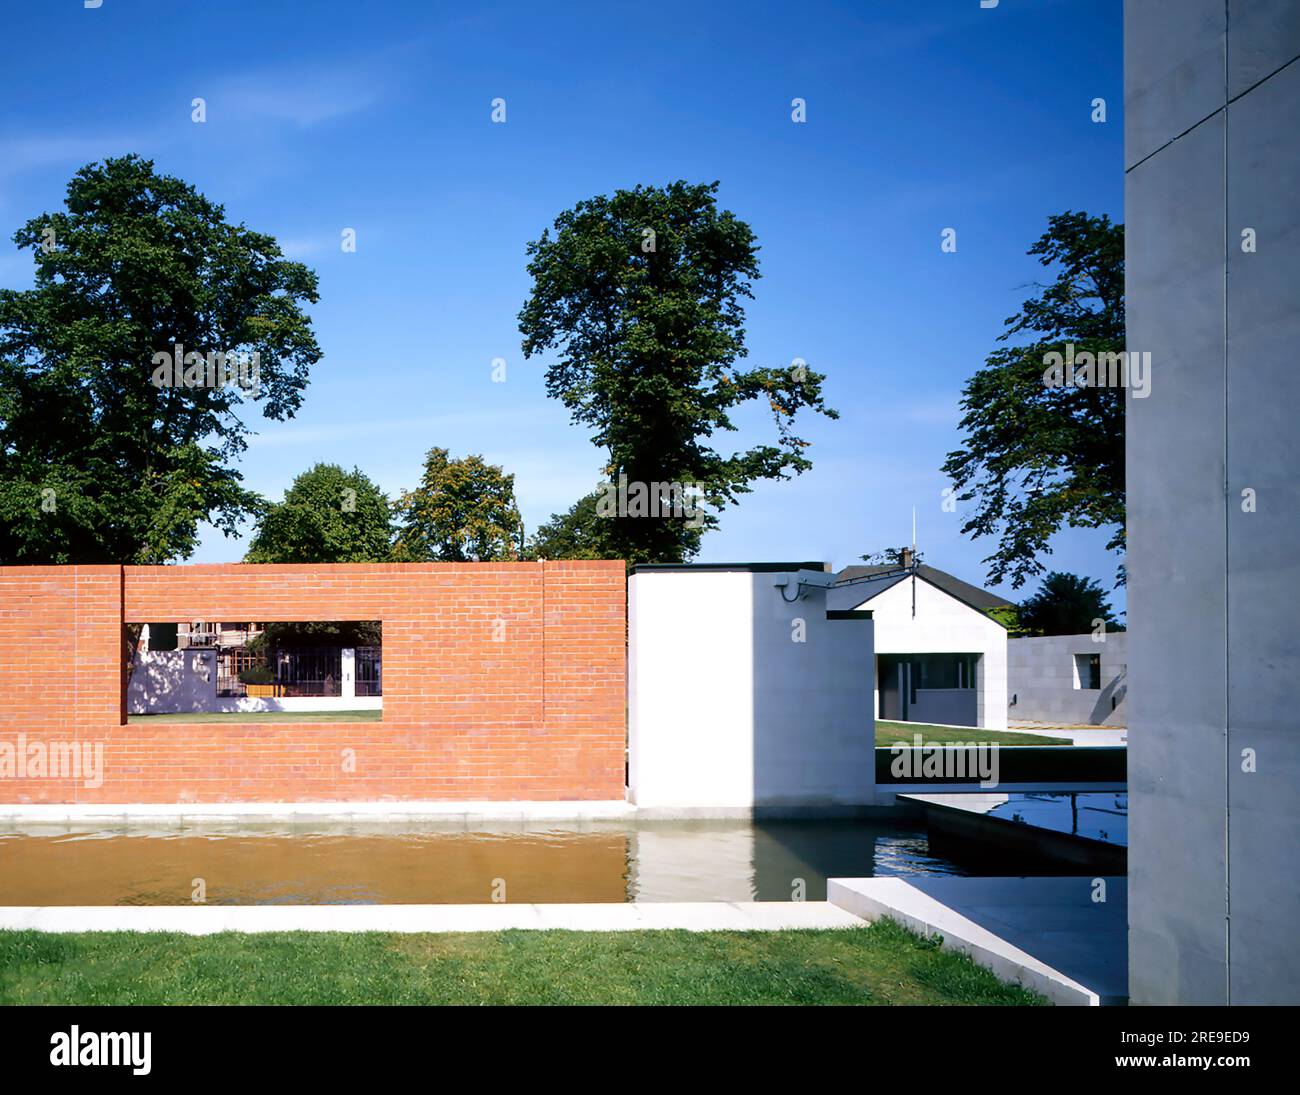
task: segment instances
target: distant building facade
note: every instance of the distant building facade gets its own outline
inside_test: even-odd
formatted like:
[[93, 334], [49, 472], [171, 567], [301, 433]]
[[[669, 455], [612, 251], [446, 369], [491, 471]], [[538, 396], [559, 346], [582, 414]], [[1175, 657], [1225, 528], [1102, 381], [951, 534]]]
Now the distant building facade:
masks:
[[1127, 636], [1125, 632], [1104, 632], [1104, 637], [1088, 634], [1015, 638], [1007, 642], [1008, 719], [1064, 725], [1127, 726]]

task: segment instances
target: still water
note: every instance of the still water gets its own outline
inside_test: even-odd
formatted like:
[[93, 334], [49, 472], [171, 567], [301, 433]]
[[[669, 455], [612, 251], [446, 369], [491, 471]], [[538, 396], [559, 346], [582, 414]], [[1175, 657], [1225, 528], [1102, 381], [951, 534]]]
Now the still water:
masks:
[[1033, 792], [1006, 795], [1006, 800], [987, 810], [987, 815], [1113, 844], [1127, 846], [1128, 795], [1125, 791], [1100, 793]]
[[588, 824], [580, 828], [418, 829], [348, 828], [308, 832], [277, 827], [144, 832], [133, 830], [0, 835], [0, 905], [191, 905], [200, 886], [207, 904], [474, 903], [492, 902], [763, 901], [824, 900], [827, 877], [967, 873], [956, 863], [931, 854], [925, 832], [860, 821], [763, 822], [711, 821]]

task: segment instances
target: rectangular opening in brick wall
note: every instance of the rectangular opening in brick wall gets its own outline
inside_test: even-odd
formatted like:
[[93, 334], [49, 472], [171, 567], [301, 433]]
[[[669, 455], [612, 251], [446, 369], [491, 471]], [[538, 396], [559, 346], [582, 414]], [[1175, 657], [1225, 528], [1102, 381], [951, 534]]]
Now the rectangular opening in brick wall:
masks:
[[125, 625], [124, 647], [130, 668], [125, 684], [125, 708], [129, 722], [173, 721], [254, 722], [262, 715], [269, 721], [381, 721], [383, 706], [383, 629], [381, 621], [280, 621], [192, 620]]
[[[184, 803], [448, 800], [617, 800], [624, 795], [626, 570], [619, 561], [541, 561], [505, 563], [351, 564], [201, 564], [197, 565], [0, 567], [0, 685], [0, 755], [91, 755], [93, 779], [60, 768], [0, 770], [0, 803]], [[179, 645], [181, 629], [199, 620], [208, 623], [382, 621], [378, 672], [354, 664], [353, 702], [376, 705], [366, 713], [256, 714], [225, 722], [208, 715], [135, 716], [128, 713], [128, 667], [148, 623], [150, 649]], [[220, 676], [213, 665], [210, 686], [215, 693]]]

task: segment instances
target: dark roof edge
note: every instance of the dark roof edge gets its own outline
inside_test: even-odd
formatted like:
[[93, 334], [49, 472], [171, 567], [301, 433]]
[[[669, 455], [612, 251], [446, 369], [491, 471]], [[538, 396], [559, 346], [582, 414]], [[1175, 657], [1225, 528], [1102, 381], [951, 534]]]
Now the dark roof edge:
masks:
[[636, 564], [631, 569], [631, 573], [662, 571], [723, 571], [761, 573], [792, 573], [802, 570], [810, 570], [828, 573], [832, 571], [831, 564], [823, 561], [807, 561], [801, 562], [714, 563], [686, 563]]
[[[1000, 626], [1005, 631], [1009, 630], [1008, 626], [990, 614], [991, 609], [982, 608], [954, 591], [945, 588], [928, 578], [918, 575], [924, 581], [955, 599]], [[991, 606], [991, 608], [1009, 607], [1011, 606]]]
[[[1014, 607], [1014, 603], [1001, 595], [966, 581], [951, 573], [926, 564], [921, 564], [915, 568], [917, 574], [976, 608], [983, 610], [1005, 607]], [[885, 573], [894, 576], [907, 572], [897, 565], [870, 565], [864, 566], [855, 564], [842, 569], [837, 576], [837, 584], [842, 583], [846, 585], [856, 582], [861, 582], [863, 578], [881, 578]]]
[[[917, 572], [913, 576], [925, 582], [942, 593], [953, 598], [967, 607], [987, 618], [1005, 630], [1009, 630], [1007, 625], [990, 614], [990, 610], [981, 607], [961, 596], [950, 589], [945, 588], [926, 576]], [[894, 581], [889, 585], [878, 590], [869, 597], [864, 597], [860, 603], [865, 603], [880, 594], [898, 585], [900, 581]], [[904, 580], [910, 575], [904, 574], [900, 578]], [[851, 588], [849, 585], [839, 588]]]

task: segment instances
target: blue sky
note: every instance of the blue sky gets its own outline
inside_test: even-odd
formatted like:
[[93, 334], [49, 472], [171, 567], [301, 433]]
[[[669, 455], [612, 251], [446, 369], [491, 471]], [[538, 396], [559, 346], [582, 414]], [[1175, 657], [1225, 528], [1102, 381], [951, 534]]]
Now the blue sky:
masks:
[[[1024, 252], [1054, 212], [1078, 208], [1122, 221], [1121, 0], [1004, 0], [987, 11], [975, 0], [859, 0], [853, 3], [490, 4], [468, 13], [464, 4], [338, 0], [107, 0], [91, 11], [75, 0], [6, 5], [0, 20], [11, 43], [0, 85], [0, 286], [30, 285], [30, 260], [9, 242], [19, 223], [59, 204], [72, 171], [102, 156], [139, 152], [225, 205], [228, 217], [277, 236], [288, 252], [320, 273], [321, 302], [311, 310], [324, 354], [297, 419], [281, 424], [261, 419], [241, 466], [249, 486], [277, 500], [296, 474], [319, 460], [359, 466], [391, 493], [414, 484], [429, 446], [479, 453], [510, 470], [529, 529], [594, 486], [603, 456], [544, 392], [542, 362], [522, 360], [515, 317], [528, 292], [524, 246], [577, 200], [639, 183], [720, 180], [720, 201], [756, 230], [763, 273], [748, 311], [749, 364], [787, 365], [797, 356], [828, 375], [828, 400], [842, 418], [802, 420], [815, 469], [791, 481], [759, 484], [704, 542], [701, 561], [824, 559], [841, 566], [910, 537], [913, 505], [926, 561], [979, 583], [991, 545], [962, 537], [961, 514], [941, 510], [943, 456], [958, 444], [959, 392], [1042, 271]], [[1064, 532], [1048, 564], [1112, 583], [1116, 562], [1100, 532]], [[243, 547], [210, 529], [193, 561], [237, 560]], [[736, 447], [764, 438], [770, 427], [758, 413], [740, 416]], [[940, 253], [940, 231], [957, 229], [957, 253]], [[507, 123], [491, 124], [491, 100], [506, 99]], [[792, 98], [807, 100], [807, 123], [791, 123]], [[207, 123], [191, 122], [193, 97], [207, 100]], [[1107, 100], [1106, 124], [1090, 121], [1093, 98]], [[491, 382], [492, 359], [507, 360], [507, 383]], [[356, 229], [357, 252], [341, 251], [340, 232]]]

